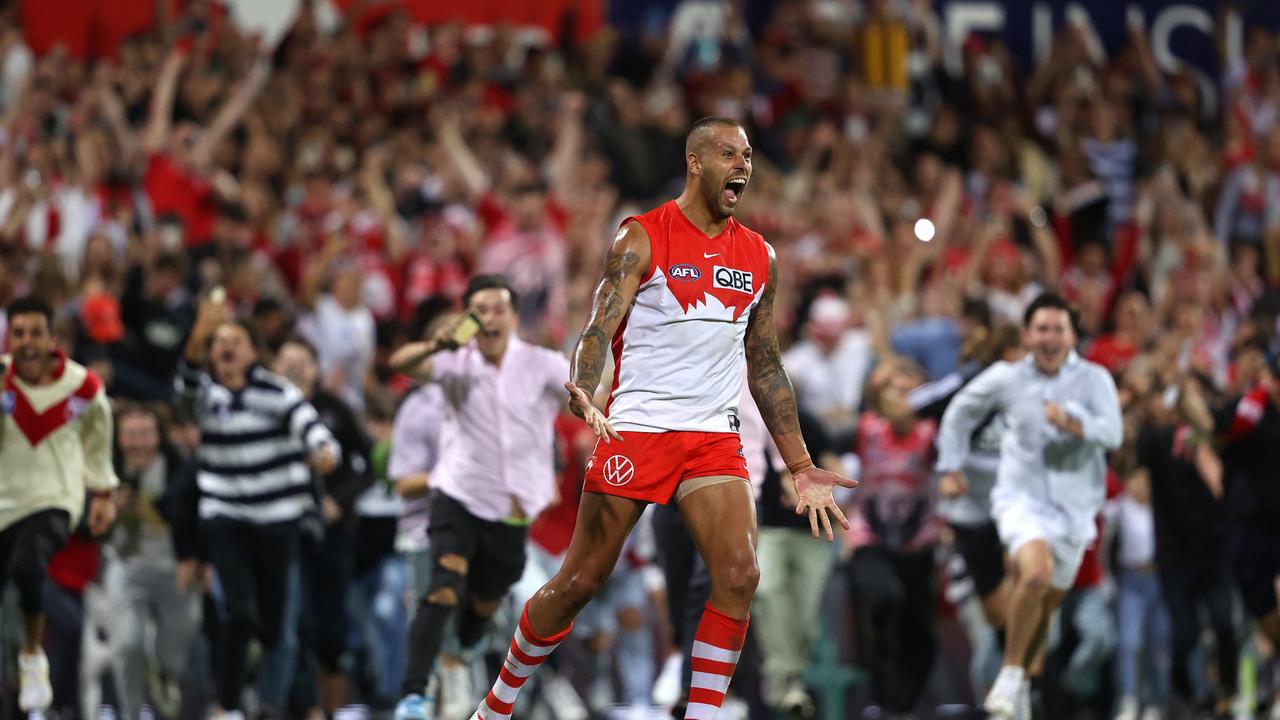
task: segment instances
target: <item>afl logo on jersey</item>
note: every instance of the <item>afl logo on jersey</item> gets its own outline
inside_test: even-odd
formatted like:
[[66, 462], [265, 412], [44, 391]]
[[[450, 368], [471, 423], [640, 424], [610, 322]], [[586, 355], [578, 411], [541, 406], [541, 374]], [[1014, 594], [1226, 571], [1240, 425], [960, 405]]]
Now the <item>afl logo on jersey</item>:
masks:
[[603, 468], [603, 477], [608, 484], [614, 486], [621, 486], [627, 484], [634, 476], [634, 466], [628, 458], [615, 454], [605, 461]]
[[9, 390], [3, 393], [2, 402], [2, 408], [0, 408], [4, 415], [13, 415], [16, 404], [15, 391]]
[[679, 264], [670, 267], [669, 274], [672, 279], [684, 281], [695, 281], [700, 278], [701, 274], [700, 270], [696, 266], [689, 264]]
[[713, 281], [714, 287], [742, 292], [754, 295], [753, 277], [750, 272], [719, 266], [713, 266]]

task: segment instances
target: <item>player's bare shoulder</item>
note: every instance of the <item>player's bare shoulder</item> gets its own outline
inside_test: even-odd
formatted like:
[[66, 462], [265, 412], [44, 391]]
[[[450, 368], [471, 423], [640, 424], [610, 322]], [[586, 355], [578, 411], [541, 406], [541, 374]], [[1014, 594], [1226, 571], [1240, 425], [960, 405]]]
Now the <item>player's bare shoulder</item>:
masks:
[[758, 233], [753, 233], [758, 239], [764, 253], [765, 274], [766, 280], [761, 297], [761, 303], [767, 302], [771, 305], [773, 296], [777, 291], [778, 271], [778, 264], [776, 251], [771, 244], [764, 240], [763, 236]]
[[649, 233], [637, 219], [631, 219], [620, 227], [611, 244], [606, 257], [605, 278], [620, 282], [625, 277], [631, 275], [639, 276], [644, 274], [651, 263], [652, 254]]

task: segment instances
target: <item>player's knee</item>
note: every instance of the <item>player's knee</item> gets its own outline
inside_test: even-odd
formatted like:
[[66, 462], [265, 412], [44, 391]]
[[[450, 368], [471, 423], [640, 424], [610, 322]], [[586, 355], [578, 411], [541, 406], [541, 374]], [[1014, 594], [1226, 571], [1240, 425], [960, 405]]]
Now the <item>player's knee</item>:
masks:
[[759, 568], [752, 553], [744, 553], [740, 556], [735, 556], [726, 562], [718, 575], [723, 592], [737, 600], [750, 602], [759, 583], [760, 575]]
[[582, 608], [601, 591], [608, 577], [608, 572], [581, 570], [571, 574], [563, 580], [559, 593], [570, 608]]

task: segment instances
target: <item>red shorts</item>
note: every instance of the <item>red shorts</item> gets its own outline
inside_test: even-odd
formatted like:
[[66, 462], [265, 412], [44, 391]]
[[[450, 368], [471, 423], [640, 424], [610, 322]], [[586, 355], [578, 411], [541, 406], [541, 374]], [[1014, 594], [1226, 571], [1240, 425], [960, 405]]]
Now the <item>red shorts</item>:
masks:
[[620, 496], [664, 504], [668, 503], [683, 480], [723, 475], [749, 478], [739, 434], [730, 432], [713, 433], [709, 432], [674, 431], [655, 433], [622, 431], [623, 443], [615, 440], [607, 444], [598, 440], [586, 467], [584, 491]]

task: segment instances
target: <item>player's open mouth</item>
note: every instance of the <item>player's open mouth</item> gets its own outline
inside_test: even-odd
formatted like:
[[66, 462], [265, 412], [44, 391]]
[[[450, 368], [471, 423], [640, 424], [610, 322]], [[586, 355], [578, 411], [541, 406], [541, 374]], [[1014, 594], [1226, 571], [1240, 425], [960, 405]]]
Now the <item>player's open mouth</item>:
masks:
[[731, 204], [736, 204], [741, 198], [747, 184], [747, 178], [733, 178], [726, 182], [723, 192], [725, 199]]

